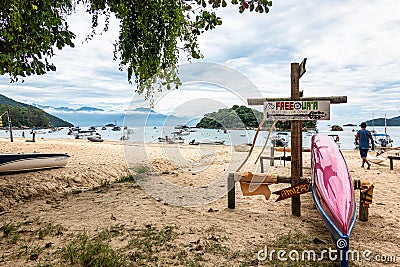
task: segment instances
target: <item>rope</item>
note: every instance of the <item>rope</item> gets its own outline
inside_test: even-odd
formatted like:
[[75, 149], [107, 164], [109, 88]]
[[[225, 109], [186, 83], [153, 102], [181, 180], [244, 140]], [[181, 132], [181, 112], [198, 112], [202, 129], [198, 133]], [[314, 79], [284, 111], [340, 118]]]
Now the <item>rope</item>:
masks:
[[253, 140], [253, 142], [248, 154], [244, 161], [242, 163], [236, 171], [237, 172], [239, 172], [241, 168], [242, 168], [249, 158], [254, 148], [258, 135], [259, 132], [261, 128], [265, 121], [265, 118], [263, 118], [258, 127], [254, 137]]
[[263, 147], [256, 160], [254, 164], [258, 164], [257, 163], [265, 149], [267, 144], [270, 137], [270, 135], [275, 126], [277, 122], [277, 120], [275, 120], [270, 128], [267, 138]]

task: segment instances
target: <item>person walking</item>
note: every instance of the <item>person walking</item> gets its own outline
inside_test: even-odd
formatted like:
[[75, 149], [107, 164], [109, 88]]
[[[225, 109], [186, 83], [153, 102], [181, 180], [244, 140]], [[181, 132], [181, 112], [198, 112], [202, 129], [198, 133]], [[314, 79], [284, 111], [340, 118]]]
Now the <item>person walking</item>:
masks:
[[371, 165], [368, 161], [367, 159], [367, 155], [369, 148], [369, 142], [371, 139], [371, 146], [372, 150], [375, 150], [375, 146], [373, 138], [371, 133], [366, 128], [367, 126], [365, 122], [362, 122], [360, 126], [361, 126], [361, 130], [358, 131], [355, 138], [356, 143], [358, 143], [359, 147], [360, 155], [362, 159], [362, 163], [361, 167], [364, 168], [364, 166], [365, 162], [368, 166], [367, 168], [369, 171]]

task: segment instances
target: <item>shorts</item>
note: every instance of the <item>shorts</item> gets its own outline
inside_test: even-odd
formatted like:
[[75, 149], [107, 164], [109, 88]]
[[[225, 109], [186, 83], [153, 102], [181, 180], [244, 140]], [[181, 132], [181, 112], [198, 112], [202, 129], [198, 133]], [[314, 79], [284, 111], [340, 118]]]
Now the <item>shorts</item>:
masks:
[[360, 151], [360, 155], [362, 158], [366, 158], [367, 157], [368, 149], [359, 149]]

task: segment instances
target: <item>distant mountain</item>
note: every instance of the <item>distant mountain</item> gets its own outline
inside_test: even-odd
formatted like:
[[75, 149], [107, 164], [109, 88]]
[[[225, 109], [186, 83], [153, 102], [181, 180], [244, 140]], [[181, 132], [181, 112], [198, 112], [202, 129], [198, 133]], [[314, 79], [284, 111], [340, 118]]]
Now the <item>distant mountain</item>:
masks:
[[[378, 119], [374, 119], [366, 121], [367, 125], [370, 126], [374, 125], [375, 126], [385, 126], [385, 118], [376, 118]], [[393, 118], [387, 119], [386, 120], [386, 125], [389, 126], [400, 126], [400, 116], [398, 116]]]
[[55, 126], [56, 127], [69, 127], [73, 126], [72, 124], [55, 116], [48, 113], [37, 107], [16, 101], [12, 99], [0, 94], [0, 104], [2, 109], [6, 109], [8, 105], [15, 108], [10, 110], [13, 116], [13, 125], [16, 126], [39, 127]]
[[88, 106], [81, 107], [77, 109], [73, 109], [68, 107], [60, 107], [46, 106], [37, 104], [33, 104], [33, 106], [35, 106], [41, 109], [52, 109], [58, 111], [71, 112], [78, 111], [86, 111], [84, 112], [90, 111], [88, 112], [97, 111], [103, 111], [105, 110], [97, 108], [91, 107], [86, 107]]
[[[130, 110], [125, 113], [117, 112], [108, 112], [98, 108], [90, 107], [84, 107], [76, 109], [66, 108], [62, 109], [48, 106], [46, 111], [63, 119], [71, 122], [77, 126], [100, 126], [108, 124], [112, 124], [134, 126], [160, 126], [164, 125], [171, 126], [186, 124], [190, 121], [190, 118], [184, 117], [179, 117], [171, 115], [166, 115], [158, 113], [148, 108], [140, 107], [133, 110]], [[193, 126], [199, 121], [197, 120], [192, 122]]]
[[74, 110], [77, 111], [105, 111], [102, 109], [96, 108], [84, 106], [85, 107], [82, 107], [78, 109]]

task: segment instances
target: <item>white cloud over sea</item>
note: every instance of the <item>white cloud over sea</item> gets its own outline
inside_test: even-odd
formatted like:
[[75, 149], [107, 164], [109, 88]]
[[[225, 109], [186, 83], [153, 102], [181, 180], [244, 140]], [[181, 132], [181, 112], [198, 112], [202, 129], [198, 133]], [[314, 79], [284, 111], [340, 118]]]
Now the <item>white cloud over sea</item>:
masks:
[[[256, 88], [262, 97], [290, 97], [290, 62], [299, 62], [307, 56], [307, 70], [300, 82], [300, 90], [304, 90], [304, 96], [323, 96], [348, 95], [348, 103], [331, 106], [331, 119], [333, 123], [358, 123], [363, 120], [371, 119], [373, 114], [377, 117], [392, 117], [400, 115], [400, 29], [399, 2], [394, 0], [366, 1], [357, 0], [343, 1], [274, 1], [270, 14], [238, 13], [236, 5], [217, 11], [223, 21], [223, 25], [201, 37], [199, 43], [205, 59], [195, 62], [211, 62], [209, 68], [204, 65], [183, 66], [184, 84], [179, 90], [157, 96], [155, 110], [164, 113], [194, 116], [213, 111], [217, 108], [237, 104], [244, 104], [247, 97], [257, 97]], [[71, 16], [70, 21], [71, 30], [76, 33], [75, 48], [58, 51], [54, 60], [58, 71], [41, 76], [26, 78], [24, 83], [10, 84], [7, 76], [0, 77], [0, 93], [18, 101], [58, 107], [63, 106], [74, 108], [90, 106], [107, 110], [126, 110], [133, 98], [138, 106], [148, 106], [146, 102], [140, 101], [143, 97], [134, 95], [134, 86], [128, 84], [126, 73], [118, 70], [118, 62], [113, 61], [113, 43], [118, 35], [118, 23], [113, 19], [109, 32], [98, 36], [88, 43], [81, 43], [90, 32], [90, 17], [81, 10]], [[184, 55], [180, 63], [186, 63]]]

